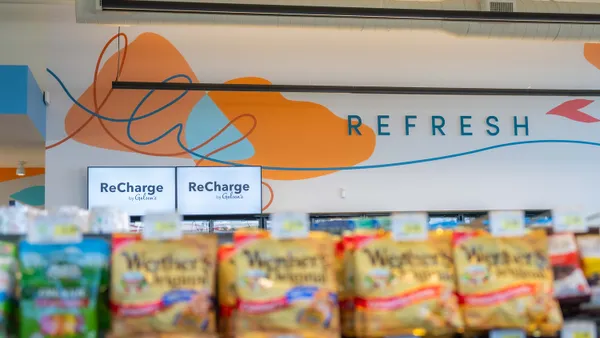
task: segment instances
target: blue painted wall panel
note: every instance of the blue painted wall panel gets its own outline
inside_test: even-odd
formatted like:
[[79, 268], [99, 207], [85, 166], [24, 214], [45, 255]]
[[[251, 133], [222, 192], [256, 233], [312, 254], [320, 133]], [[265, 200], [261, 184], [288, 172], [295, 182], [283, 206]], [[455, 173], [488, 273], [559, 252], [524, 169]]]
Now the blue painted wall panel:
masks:
[[29, 66], [5, 65], [0, 67], [0, 114], [27, 114], [28, 78]]
[[28, 68], [27, 81], [27, 114], [28, 116], [44, 139], [46, 134], [46, 106], [43, 101], [43, 94], [34, 77], [32, 73]]

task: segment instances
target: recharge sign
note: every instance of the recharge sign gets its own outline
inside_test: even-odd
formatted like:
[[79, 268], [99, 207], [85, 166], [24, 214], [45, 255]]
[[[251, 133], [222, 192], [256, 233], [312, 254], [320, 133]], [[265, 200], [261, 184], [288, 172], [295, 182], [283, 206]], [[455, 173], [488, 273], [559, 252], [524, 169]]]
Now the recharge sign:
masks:
[[262, 205], [262, 176], [260, 167], [177, 167], [177, 199], [178, 211], [185, 215], [222, 215], [245, 214], [256, 214], [261, 213]]
[[161, 167], [88, 167], [88, 208], [97, 207], [116, 207], [133, 216], [142, 216], [148, 211], [175, 211], [175, 168]]

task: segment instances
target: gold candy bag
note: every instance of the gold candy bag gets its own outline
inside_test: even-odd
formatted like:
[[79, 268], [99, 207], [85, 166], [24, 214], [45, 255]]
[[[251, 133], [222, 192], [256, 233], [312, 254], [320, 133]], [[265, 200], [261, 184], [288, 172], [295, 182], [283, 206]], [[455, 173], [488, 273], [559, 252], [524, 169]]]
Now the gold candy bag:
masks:
[[339, 333], [331, 332], [324, 333], [310, 332], [305, 332], [301, 334], [284, 334], [273, 332], [265, 332], [252, 331], [246, 332], [236, 334], [236, 338], [340, 338]]
[[548, 253], [548, 239], [544, 230], [534, 230], [523, 236], [517, 237], [494, 237], [485, 231], [464, 229], [455, 232], [453, 238], [454, 257], [458, 282], [459, 299], [467, 328], [475, 330], [482, 330], [506, 328], [523, 329], [530, 333], [539, 333], [551, 335], [558, 331], [562, 324], [562, 315], [559, 307], [553, 296], [553, 276]]
[[344, 337], [356, 337], [355, 322], [354, 291], [354, 253], [353, 234], [344, 234], [338, 246], [337, 253], [338, 257], [341, 261], [341, 268], [339, 282], [339, 302], [341, 325], [341, 332]]
[[217, 289], [218, 293], [219, 313], [219, 331], [222, 337], [235, 337], [235, 315], [237, 303], [237, 298], [235, 286], [235, 263], [234, 259], [235, 253], [235, 249], [233, 243], [229, 243], [220, 246], [218, 250], [218, 285]]
[[442, 335], [460, 331], [463, 325], [454, 291], [455, 276], [452, 256], [451, 237], [431, 234], [427, 241], [411, 241], [403, 242], [395, 241], [388, 232], [372, 230], [354, 234], [355, 248], [354, 254], [355, 282], [356, 332], [359, 337], [377, 337], [395, 335]]
[[186, 235], [180, 240], [143, 240], [140, 234], [115, 234], [112, 241], [111, 288], [111, 304], [113, 315], [113, 337], [131, 337], [137, 335], [160, 336], [164, 335], [192, 337], [216, 333], [215, 316], [213, 303], [215, 284], [217, 237], [213, 235]]
[[281, 240], [272, 239], [267, 231], [237, 231], [234, 236], [236, 251], [236, 287], [239, 299], [239, 304], [236, 320], [236, 331], [245, 335], [261, 332], [268, 334], [276, 333], [300, 335], [318, 335], [339, 334], [339, 319], [337, 299], [337, 284], [335, 266], [334, 242], [329, 234], [312, 232], [309, 238]]

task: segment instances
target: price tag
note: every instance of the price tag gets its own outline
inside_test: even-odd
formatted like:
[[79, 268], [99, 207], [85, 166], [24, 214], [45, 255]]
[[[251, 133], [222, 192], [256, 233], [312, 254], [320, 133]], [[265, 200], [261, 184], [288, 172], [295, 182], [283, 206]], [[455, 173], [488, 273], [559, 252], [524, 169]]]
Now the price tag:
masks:
[[588, 231], [588, 224], [586, 219], [583, 214], [580, 210], [566, 209], [556, 209], [552, 211], [554, 230], [556, 232], [569, 232], [578, 233], [582, 232], [584, 233]]
[[47, 215], [43, 215], [37, 217], [27, 232], [27, 241], [31, 243], [42, 244], [59, 244], [76, 243], [81, 242], [83, 237], [82, 235], [80, 226], [74, 223], [73, 217], [48, 215]]
[[175, 212], [169, 212], [167, 213], [149, 213], [144, 216], [142, 222], [143, 229], [142, 230], [142, 236], [144, 239], [157, 240], [180, 239], [183, 235], [181, 216]]
[[274, 238], [282, 239], [305, 238], [309, 237], [310, 229], [309, 215], [305, 213], [283, 212], [285, 213], [275, 213], [271, 215], [271, 233]]
[[397, 241], [423, 241], [427, 239], [428, 235], [428, 217], [427, 213], [421, 212], [416, 213], [396, 213], [392, 215], [392, 220], [391, 229], [393, 238]]
[[490, 231], [493, 236], [503, 237], [520, 236], [524, 235], [526, 230], [525, 227], [525, 219], [523, 211], [491, 211], [489, 214], [489, 219]]
[[525, 332], [520, 330], [494, 330], [490, 331], [490, 338], [526, 338]]
[[53, 227], [53, 237], [58, 238], [66, 238], [70, 237], [77, 236], [80, 234], [79, 227], [74, 224], [55, 224]]
[[595, 323], [591, 321], [568, 321], [565, 322], [561, 331], [561, 338], [597, 338], [597, 329]]
[[573, 331], [571, 337], [574, 338], [592, 338], [592, 336], [591, 332], [585, 331], [575, 331], [574, 333]]

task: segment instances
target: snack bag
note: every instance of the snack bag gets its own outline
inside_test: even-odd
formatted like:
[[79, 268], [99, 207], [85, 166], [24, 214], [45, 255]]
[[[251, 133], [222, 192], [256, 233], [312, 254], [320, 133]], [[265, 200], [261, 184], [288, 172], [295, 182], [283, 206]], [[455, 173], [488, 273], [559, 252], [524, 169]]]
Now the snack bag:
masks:
[[373, 337], [407, 335], [443, 335], [455, 332], [463, 328], [454, 287], [455, 279], [450, 236], [432, 235], [425, 241], [395, 241], [389, 232], [378, 230], [355, 234], [355, 286], [356, 326], [357, 336]]
[[554, 278], [554, 296], [559, 300], [571, 300], [575, 301], [588, 298], [591, 292], [588, 283], [581, 267], [577, 244], [573, 233], [560, 233], [549, 236], [549, 252]]
[[583, 309], [596, 309], [600, 308], [600, 235], [594, 234], [587, 234], [585, 235], [581, 235], [576, 237], [581, 257], [584, 274], [591, 288], [591, 299], [589, 303], [581, 305]]
[[351, 234], [344, 234], [338, 247], [337, 255], [341, 255], [341, 266], [339, 286], [340, 288], [339, 293], [340, 315], [342, 336], [347, 337], [356, 337], [355, 322], [354, 289], [354, 252], [353, 235]]
[[238, 231], [234, 235], [236, 250], [236, 287], [239, 299], [236, 332], [244, 335], [261, 333], [268, 334], [285, 334], [321, 336], [339, 336], [339, 319], [337, 297], [337, 283], [335, 265], [334, 243], [330, 235], [311, 231], [310, 238], [281, 240], [271, 238], [267, 231]]
[[219, 332], [224, 337], [235, 337], [235, 315], [237, 303], [237, 300], [235, 284], [235, 262], [234, 258], [235, 254], [235, 247], [231, 242], [220, 246], [218, 250], [218, 284], [219, 322]]
[[98, 299], [98, 308], [97, 312], [98, 316], [98, 327], [101, 332], [108, 332], [111, 327], [111, 313], [109, 305], [110, 303], [110, 293], [109, 289], [110, 283], [109, 264], [110, 260], [108, 258], [101, 267], [101, 272], [99, 292]]
[[217, 237], [211, 234], [186, 234], [181, 239], [163, 240], [143, 240], [140, 234], [114, 234], [113, 238], [111, 276], [111, 303], [113, 316], [112, 320], [113, 334], [117, 337], [131, 337], [137, 334], [145, 334], [186, 336], [216, 333], [215, 313], [213, 304], [215, 288]]
[[517, 237], [494, 237], [482, 230], [458, 230], [453, 235], [454, 258], [458, 283], [458, 294], [466, 325], [470, 329], [477, 330], [500, 329], [504, 328], [521, 329], [533, 334], [554, 335], [562, 326], [562, 315], [557, 303], [553, 297], [553, 276], [548, 254], [548, 239], [544, 230], [534, 230], [523, 236]]
[[109, 243], [101, 239], [83, 239], [81, 243], [69, 244], [31, 244], [24, 241], [19, 244], [19, 258], [21, 274], [20, 327], [20, 337], [96, 337], [98, 333], [98, 296], [101, 279], [101, 268], [106, 265], [109, 258]]
[[14, 244], [7, 242], [0, 242], [0, 337], [8, 337], [9, 333], [15, 328], [13, 315], [15, 298], [15, 276], [17, 272], [16, 265], [16, 247]]
[[248, 331], [250, 332], [244, 332], [236, 334], [236, 338], [340, 338], [339, 333], [327, 332], [328, 333], [307, 332], [300, 334], [285, 334], [270, 332]]

